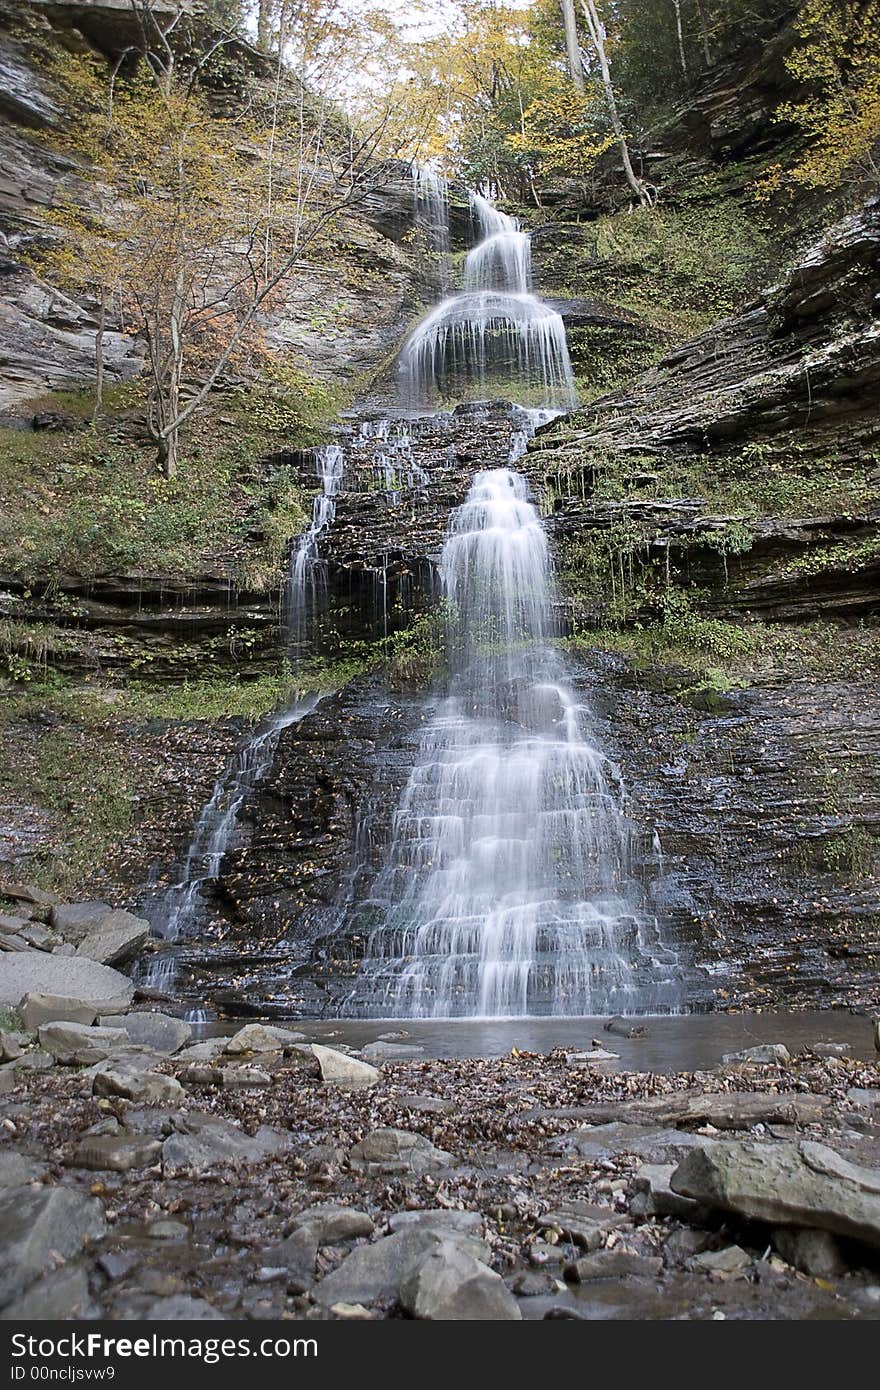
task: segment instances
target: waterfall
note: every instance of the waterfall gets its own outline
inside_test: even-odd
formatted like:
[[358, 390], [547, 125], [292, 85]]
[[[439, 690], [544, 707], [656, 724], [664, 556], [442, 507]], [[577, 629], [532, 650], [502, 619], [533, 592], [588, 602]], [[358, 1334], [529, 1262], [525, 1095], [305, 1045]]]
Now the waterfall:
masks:
[[441, 578], [448, 616], [449, 692], [422, 734], [418, 755], [394, 818], [392, 846], [369, 901], [361, 905], [362, 918], [379, 922], [369, 933], [359, 980], [348, 1011], [414, 1017], [561, 1015], [674, 1011], [681, 1000], [681, 977], [656, 921], [643, 912], [631, 869], [633, 828], [625, 816], [619, 774], [590, 737], [591, 713], [570, 687], [563, 659], [554, 645], [554, 578], [543, 527], [522, 476], [508, 467], [477, 474], [465, 503], [453, 513], [441, 559]]
[[316, 471], [322, 488], [314, 500], [311, 522], [292, 555], [285, 596], [288, 644], [295, 659], [300, 657], [310, 628], [323, 610], [326, 602], [326, 568], [320, 554], [320, 536], [331, 524], [335, 516], [336, 496], [343, 481], [345, 462], [343, 450], [338, 444], [319, 447], [315, 451]]
[[401, 392], [409, 405], [416, 409], [438, 398], [461, 398], [476, 389], [479, 394], [507, 395], [517, 399], [534, 399], [536, 404], [564, 409], [576, 404], [575, 386], [562, 317], [532, 293], [530, 239], [515, 221], [478, 194], [472, 194], [471, 209], [480, 239], [465, 259], [463, 290], [447, 296], [420, 322], [404, 346], [398, 361]]
[[431, 259], [429, 268], [440, 292], [444, 293], [448, 289], [451, 278], [450, 236], [449, 219], [449, 190], [446, 180], [428, 167], [413, 162], [411, 170], [412, 175], [416, 225], [424, 237], [425, 248]]

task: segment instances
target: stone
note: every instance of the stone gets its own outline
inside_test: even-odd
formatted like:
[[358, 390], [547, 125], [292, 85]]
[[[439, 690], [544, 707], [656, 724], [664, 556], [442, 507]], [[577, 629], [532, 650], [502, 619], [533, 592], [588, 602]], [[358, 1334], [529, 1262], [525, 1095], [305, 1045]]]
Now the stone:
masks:
[[709, 1206], [748, 1219], [779, 1225], [818, 1228], [880, 1248], [880, 1171], [853, 1165], [827, 1146], [810, 1141], [772, 1144], [717, 1142], [710, 1147], [692, 1150], [679, 1164], [670, 1182], [673, 1190]]
[[276, 1052], [290, 1050], [294, 1044], [303, 1042], [305, 1035], [275, 1026], [254, 1023], [246, 1025], [229, 1039], [224, 1041], [223, 1050], [229, 1055], [238, 1055], [250, 1052]]
[[725, 1092], [689, 1094], [668, 1093], [639, 1100], [592, 1103], [568, 1112], [575, 1118], [589, 1125], [631, 1124], [641, 1126], [671, 1125], [692, 1129], [709, 1124], [718, 1129], [749, 1129], [758, 1124], [786, 1124], [807, 1125], [821, 1122], [833, 1102], [829, 1096], [806, 1093]]
[[372, 1320], [372, 1313], [362, 1305], [340, 1302], [333, 1305], [329, 1311], [334, 1317], [345, 1320]]
[[556, 1279], [547, 1272], [540, 1270], [523, 1270], [515, 1275], [511, 1282], [512, 1291], [519, 1297], [535, 1297], [551, 1295], [558, 1292], [558, 1284]]
[[258, 1087], [264, 1087], [271, 1084], [272, 1078], [268, 1073], [254, 1066], [238, 1064], [222, 1068], [221, 1075], [223, 1086], [228, 1089]]
[[63, 901], [57, 894], [43, 890], [33, 885], [4, 885], [0, 891], [4, 897], [15, 899], [23, 902], [40, 906], [53, 907]]
[[76, 1146], [71, 1161], [72, 1166], [98, 1171], [105, 1170], [120, 1172], [151, 1167], [161, 1161], [162, 1145], [160, 1141], [146, 1137], [123, 1133], [116, 1135], [99, 1135], [86, 1137]]
[[25, 925], [19, 934], [29, 946], [43, 951], [51, 950], [57, 945], [61, 944], [58, 938], [39, 923], [31, 923]]
[[236, 1124], [224, 1118], [192, 1111], [175, 1119], [175, 1132], [166, 1139], [163, 1148], [163, 1163], [167, 1169], [188, 1168], [198, 1170], [230, 1163], [252, 1164], [272, 1155], [283, 1152], [289, 1147], [290, 1137], [282, 1131], [262, 1125], [253, 1136], [248, 1136]]
[[4, 913], [0, 913], [0, 934], [5, 935], [13, 934], [21, 936], [29, 927], [29, 919], [23, 917], [11, 916]]
[[852, 1050], [850, 1044], [841, 1042], [818, 1042], [812, 1045], [806, 1050], [812, 1055], [821, 1058], [832, 1058], [843, 1057]]
[[101, 1026], [124, 1028], [130, 1042], [136, 1045], [148, 1047], [158, 1054], [170, 1055], [179, 1051], [192, 1035], [192, 1027], [182, 1019], [159, 1012], [137, 1010], [129, 1013], [101, 1016]]
[[473, 1234], [478, 1236], [482, 1233], [484, 1220], [482, 1213], [442, 1208], [429, 1208], [416, 1211], [401, 1211], [393, 1213], [389, 1218], [388, 1225], [391, 1232], [415, 1228], [440, 1232], [457, 1232]]
[[858, 1110], [866, 1112], [873, 1119], [880, 1120], [880, 1088], [854, 1088], [849, 1089], [846, 1094], [847, 1101]]
[[311, 1053], [318, 1061], [322, 1080], [326, 1083], [347, 1086], [372, 1086], [380, 1080], [380, 1071], [367, 1063], [331, 1048], [316, 1044], [311, 1044]]
[[791, 1061], [791, 1054], [784, 1044], [763, 1044], [737, 1052], [723, 1055], [722, 1060], [724, 1064], [739, 1063], [745, 1063], [757, 1065], [785, 1065]]
[[813, 1277], [829, 1279], [846, 1273], [848, 1265], [834, 1236], [827, 1231], [815, 1229], [796, 1229], [783, 1227], [774, 1230], [772, 1238], [774, 1246], [783, 1259], [796, 1268]]
[[7, 1306], [0, 1315], [3, 1320], [22, 1322], [76, 1320], [94, 1317], [98, 1314], [90, 1299], [87, 1272], [80, 1264], [54, 1270], [45, 1275], [26, 1292]]
[[114, 911], [109, 914], [100, 925], [89, 931], [77, 944], [77, 956], [83, 956], [109, 966], [123, 964], [129, 961], [143, 949], [151, 934], [150, 923], [124, 911]]
[[226, 1039], [221, 1037], [204, 1040], [186, 1047], [176, 1056], [176, 1061], [182, 1063], [208, 1062], [217, 1060], [225, 1051]]
[[39, 1182], [45, 1173], [44, 1166], [14, 1150], [5, 1147], [0, 1149], [0, 1189], [4, 1188], [21, 1186], [30, 1182]]
[[633, 1186], [636, 1193], [646, 1196], [647, 1200], [636, 1214], [643, 1215], [672, 1216], [687, 1221], [698, 1217], [700, 1210], [699, 1203], [672, 1190], [671, 1180], [677, 1164], [644, 1164], [635, 1172]]
[[19, 1042], [9, 1033], [0, 1030], [0, 1061], [7, 1062], [16, 1060], [22, 1056], [23, 1050]]
[[328, 1204], [312, 1207], [300, 1213], [293, 1219], [292, 1226], [293, 1231], [303, 1231], [314, 1237], [317, 1245], [326, 1245], [374, 1234], [375, 1225], [371, 1217], [366, 1213], [352, 1208]]
[[596, 1280], [635, 1277], [657, 1278], [662, 1271], [663, 1261], [658, 1257], [645, 1256], [631, 1251], [616, 1248], [609, 1250], [605, 1249], [594, 1252], [566, 1265], [564, 1273], [567, 1280], [582, 1283]]
[[141, 1259], [140, 1254], [130, 1250], [103, 1251], [98, 1257], [96, 1263], [109, 1281], [114, 1282], [124, 1278], [140, 1265]]
[[101, 1237], [107, 1231], [103, 1205], [95, 1198], [62, 1186], [6, 1188], [0, 1194], [0, 1240], [4, 1253], [0, 1268], [0, 1307], [19, 1296], [44, 1273], [48, 1271], [57, 1255], [68, 1261], [81, 1253], [85, 1241]]
[[48, 953], [29, 950], [0, 957], [0, 1003], [17, 1007], [25, 995], [32, 993], [70, 996], [95, 1007], [96, 1015], [123, 1011], [128, 1008], [134, 993], [133, 981], [106, 965], [81, 957], [67, 958]]
[[50, 1069], [55, 1063], [55, 1058], [48, 1052], [42, 1049], [30, 1049], [9, 1065], [18, 1073], [23, 1073], [31, 1071], [44, 1071]]
[[740, 1247], [733, 1245], [714, 1251], [710, 1250], [696, 1255], [691, 1259], [691, 1266], [696, 1269], [712, 1272], [727, 1274], [742, 1272], [753, 1263], [753, 1257]]
[[181, 1222], [170, 1219], [159, 1219], [149, 1224], [146, 1229], [146, 1233], [149, 1239], [175, 1241], [185, 1239], [190, 1235], [189, 1227]]
[[[53, 1022], [64, 1022], [77, 1023], [89, 1026], [93, 1024], [97, 1016], [96, 1008], [90, 1002], [68, 996], [31, 992], [24, 996], [19, 1007], [23, 1025], [29, 1031], [35, 1031], [43, 1024]], [[125, 1015], [111, 1015], [109, 1026], [119, 1026], [114, 1022]]]
[[181, 1102], [187, 1093], [175, 1078], [158, 1073], [114, 1066], [101, 1068], [94, 1073], [92, 1086], [93, 1094], [100, 1096], [116, 1096], [146, 1104], [160, 1104]]
[[6, 1095], [11, 1093], [15, 1088], [17, 1079], [15, 1065], [10, 1063], [0, 1066], [0, 1095]]
[[403, 1060], [424, 1055], [425, 1049], [421, 1046], [378, 1040], [364, 1046], [361, 1050], [362, 1056], [369, 1059], [386, 1060], [398, 1059]]
[[102, 902], [97, 901], [69, 904], [60, 904], [53, 907], [50, 918], [51, 925], [65, 940], [77, 944], [92, 931], [100, 927], [114, 911], [112, 905]]
[[169, 1297], [155, 1299], [144, 1307], [138, 1318], [148, 1321], [177, 1321], [224, 1320], [224, 1315], [205, 1300], [187, 1295], [178, 1295]]
[[425, 1173], [444, 1167], [453, 1161], [451, 1155], [435, 1147], [430, 1141], [419, 1134], [387, 1127], [382, 1127], [373, 1131], [352, 1148], [348, 1157], [352, 1169], [388, 1173]]
[[265, 1252], [265, 1257], [270, 1266], [281, 1267], [285, 1270], [288, 1288], [295, 1292], [304, 1292], [311, 1287], [315, 1278], [318, 1241], [311, 1227], [303, 1227], [296, 1230], [288, 1237]]
[[610, 1232], [628, 1224], [628, 1217], [609, 1208], [582, 1202], [572, 1204], [571, 1208], [547, 1213], [537, 1218], [536, 1224], [543, 1230], [556, 1230], [569, 1241], [591, 1251], [601, 1248], [605, 1238]]
[[40, 1026], [38, 1033], [40, 1045], [62, 1065], [91, 1065], [104, 1060], [114, 1051], [128, 1042], [127, 1034], [121, 1029], [99, 1027], [67, 1022], [54, 1022]]
[[430, 1320], [521, 1320], [521, 1310], [500, 1276], [450, 1240], [442, 1239], [401, 1280], [399, 1296], [401, 1305], [415, 1318]]
[[[340, 1265], [319, 1282], [313, 1292], [315, 1301], [326, 1308], [339, 1301], [369, 1305], [378, 1301], [391, 1302], [397, 1298], [403, 1281], [428, 1252], [452, 1236], [416, 1228], [400, 1231], [370, 1244], [359, 1246], [346, 1256]], [[453, 1242], [476, 1260], [488, 1261], [489, 1253], [483, 1242], [461, 1234]]]

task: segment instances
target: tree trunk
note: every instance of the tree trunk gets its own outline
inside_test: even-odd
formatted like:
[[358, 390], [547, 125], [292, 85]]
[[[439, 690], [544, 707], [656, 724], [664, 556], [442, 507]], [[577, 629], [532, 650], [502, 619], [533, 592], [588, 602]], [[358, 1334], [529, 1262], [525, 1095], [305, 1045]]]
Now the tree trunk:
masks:
[[567, 58], [570, 76], [575, 87], [580, 93], [585, 93], [586, 87], [577, 29], [577, 21], [574, 6], [574, 0], [561, 0], [561, 4], [565, 34]]
[[677, 36], [680, 60], [683, 74], [687, 81], [688, 76], [688, 71], [684, 41], [681, 8], [681, 0], [673, 0], [673, 4], [675, 12]]
[[697, 8], [699, 16], [701, 28], [703, 48], [705, 62], [707, 69], [711, 64], [712, 60], [709, 39], [709, 34], [707, 17], [704, 0], [696, 0]]
[[179, 429], [174, 425], [166, 435], [161, 435], [157, 443], [158, 456], [157, 461], [159, 470], [166, 479], [173, 479], [177, 473], [179, 449]]
[[606, 51], [603, 26], [598, 14], [594, 0], [581, 0], [581, 7], [585, 16], [590, 36], [597, 53], [611, 124], [620, 149], [624, 171], [629, 186], [642, 206], [652, 206], [652, 199], [643, 181], [635, 174], [615, 97]]
[[100, 304], [95, 339], [96, 394], [94, 407], [91, 418], [91, 424], [95, 424], [103, 408], [104, 367], [103, 343], [106, 318], [106, 288], [102, 286], [100, 292]]

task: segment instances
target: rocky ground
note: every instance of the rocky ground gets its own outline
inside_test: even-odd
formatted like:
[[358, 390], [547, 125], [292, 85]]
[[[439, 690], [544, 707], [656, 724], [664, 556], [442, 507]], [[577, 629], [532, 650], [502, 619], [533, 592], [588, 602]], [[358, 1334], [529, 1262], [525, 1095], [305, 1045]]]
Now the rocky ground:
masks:
[[392, 1031], [360, 1050], [316, 1044], [287, 1028], [252, 1022], [233, 1034], [193, 1042], [190, 1024], [150, 1007], [126, 976], [95, 957], [121, 959], [134, 948], [135, 920], [120, 912], [96, 925], [86, 905], [54, 908], [46, 931], [80, 941], [71, 957], [29, 948], [0, 956], [0, 1002], [5, 1004], [0, 1067], [0, 1233], [6, 1253], [0, 1283], [3, 1319], [429, 1318], [866, 1319], [880, 1314], [880, 1065], [852, 1058], [848, 1044], [817, 1042], [794, 1056], [777, 1043], [726, 1056], [715, 1070], [664, 1074], [621, 1070], [614, 1034], [639, 1035], [639, 1026], [616, 1020], [576, 1051], [521, 1052], [495, 1060], [431, 1060]]

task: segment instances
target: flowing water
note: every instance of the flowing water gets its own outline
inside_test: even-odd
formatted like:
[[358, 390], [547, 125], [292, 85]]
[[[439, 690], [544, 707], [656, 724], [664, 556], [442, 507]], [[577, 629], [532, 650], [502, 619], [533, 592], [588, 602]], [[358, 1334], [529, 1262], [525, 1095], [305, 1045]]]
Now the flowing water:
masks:
[[545, 532], [521, 476], [508, 467], [477, 474], [466, 502], [453, 514], [439, 567], [448, 618], [449, 693], [424, 731], [416, 762], [395, 816], [390, 857], [360, 915], [380, 921], [369, 935], [360, 978], [348, 1006], [349, 1012], [412, 1017], [562, 1015], [675, 1010], [681, 1002], [681, 974], [655, 920], [642, 911], [632, 873], [632, 828], [625, 815], [619, 775], [590, 737], [591, 713], [569, 687], [563, 660], [554, 645], [554, 585]]
[[516, 221], [475, 193], [470, 204], [481, 239], [465, 260], [464, 289], [447, 296], [416, 328], [402, 350], [399, 362], [401, 391], [409, 405], [416, 409], [439, 399], [462, 399], [474, 393], [498, 395], [503, 387], [514, 400], [533, 400], [535, 404], [565, 409], [576, 404], [576, 393], [562, 317], [532, 293], [530, 242]]

